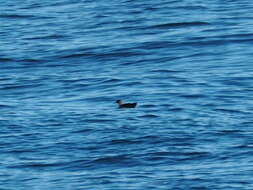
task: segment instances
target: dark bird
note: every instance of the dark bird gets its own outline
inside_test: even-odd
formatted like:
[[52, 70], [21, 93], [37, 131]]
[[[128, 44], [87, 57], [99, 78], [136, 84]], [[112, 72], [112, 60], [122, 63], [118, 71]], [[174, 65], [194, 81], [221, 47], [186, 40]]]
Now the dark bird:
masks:
[[123, 101], [121, 100], [117, 100], [116, 102], [119, 106], [119, 108], [135, 108], [137, 104], [138, 103], [123, 103]]

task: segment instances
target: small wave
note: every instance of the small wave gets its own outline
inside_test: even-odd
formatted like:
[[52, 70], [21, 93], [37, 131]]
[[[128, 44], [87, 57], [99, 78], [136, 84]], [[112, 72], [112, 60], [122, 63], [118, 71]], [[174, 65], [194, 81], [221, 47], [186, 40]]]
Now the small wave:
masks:
[[0, 56], [0, 62], [12, 62], [16, 60], [9, 58], [1, 58]]
[[253, 148], [253, 145], [245, 144], [241, 145], [238, 145], [233, 147], [233, 148], [244, 149]]
[[164, 151], [162, 152], [158, 152], [150, 153], [150, 155], [155, 156], [166, 156], [170, 155], [170, 152], [165, 151], [167, 152]]
[[197, 152], [188, 152], [184, 153], [184, 155], [195, 156], [196, 155], [197, 156], [202, 155], [200, 156], [205, 156], [211, 154], [208, 152], [199, 152], [195, 151]]
[[241, 33], [243, 34], [238, 33], [240, 34], [236, 34], [222, 35], [213, 36], [211, 37], [223, 39], [226, 38], [226, 39], [229, 38], [239, 39], [240, 38], [245, 38], [252, 37], [253, 33]]
[[8, 105], [0, 104], [0, 108], [13, 108], [13, 106]]
[[48, 18], [50, 17], [45, 17], [30, 15], [13, 14], [0, 14], [0, 18], [15, 19], [39, 19]]
[[[69, 79], [60, 79], [57, 81], [64, 83], [76, 83], [83, 82], [87, 82], [87, 79], [79, 79], [71, 78]], [[84, 84], [83, 84], [81, 85], [86, 85]]]
[[116, 83], [122, 81], [121, 79], [114, 78], [112, 79], [107, 79], [101, 83], [110, 83], [108, 84], [112, 83]]
[[0, 18], [9, 18], [10, 20], [10, 18], [14, 19], [23, 18], [29, 18], [34, 16], [30, 15], [25, 15], [11, 14], [0, 14]]
[[241, 114], [246, 113], [239, 110], [230, 109], [220, 108], [216, 108], [218, 109], [213, 109], [216, 111], [228, 113], [235, 114]]
[[10, 150], [9, 153], [16, 154], [30, 153], [34, 153], [37, 152], [33, 149], [16, 149], [18, 150], [13, 149], [15, 150]]
[[169, 28], [182, 27], [200, 26], [210, 25], [209, 24], [208, 22], [180, 22], [178, 23], [169, 23], [161, 24], [150, 26], [147, 28], [158, 29], [165, 29]]
[[28, 6], [19, 8], [22, 10], [26, 10], [29, 9], [30, 10], [35, 8], [39, 8], [43, 6], [44, 5], [42, 5], [38, 3], [33, 3]]
[[136, 139], [138, 140], [142, 140], [140, 141], [144, 140], [145, 141], [152, 140], [157, 139], [155, 140], [159, 139], [159, 137], [154, 135], [145, 135], [147, 136], [143, 136]]
[[186, 160], [191, 160], [207, 157], [207, 159], [210, 155], [210, 153], [206, 152], [189, 152], [173, 151], [170, 151], [166, 152], [157, 152], [146, 154], [145, 158], [146, 160], [155, 161], [160, 161], [166, 159], [171, 159], [173, 156], [173, 160], [181, 160], [179, 161]]
[[145, 55], [145, 53], [139, 52], [135, 51], [137, 52], [129, 51], [124, 51], [126, 52], [122, 51], [123, 52], [118, 51], [120, 52], [116, 52], [106, 53], [98, 54], [95, 56], [101, 57], [99, 58], [110, 57], [130, 57], [134, 56]]
[[144, 104], [146, 105], [142, 105], [141, 107], [146, 108], [154, 108], [156, 106], [152, 104]]
[[224, 45], [242, 43], [248, 43], [248, 44], [252, 43], [253, 39], [252, 38], [250, 39], [241, 39], [237, 40], [239, 39], [230, 40], [226, 39], [222, 40], [221, 39], [219, 40], [208, 40], [202, 41], [188, 42], [182, 43], [177, 45], [188, 46], [209, 46]]
[[52, 39], [60, 39], [66, 37], [64, 35], [56, 34], [51, 34], [53, 35], [40, 36], [25, 38], [27, 40], [37, 40]]
[[112, 140], [110, 143], [110, 144], [115, 145], [119, 145], [120, 143], [120, 145], [124, 144], [128, 145], [129, 144], [134, 144], [138, 142], [140, 142], [135, 140], [122, 139], [118, 139], [116, 140]]
[[38, 85], [32, 84], [30, 85], [17, 85], [5, 86], [1, 88], [0, 89], [1, 90], [11, 90], [20, 89], [31, 88], [38, 87]]
[[246, 127], [247, 126], [252, 126], [253, 125], [253, 121], [245, 121], [241, 122], [241, 125]]
[[182, 71], [171, 70], [163, 69], [159, 69], [157, 70], [153, 70], [150, 72], [159, 73], [178, 73]]
[[172, 108], [170, 109], [169, 110], [169, 111], [178, 112], [185, 110], [182, 108]]
[[225, 134], [238, 133], [243, 132], [240, 130], [221, 130], [220, 132]]
[[128, 82], [123, 85], [125, 85], [129, 87], [131, 86], [142, 85], [144, 83], [135, 81], [133, 82]]
[[79, 4], [81, 2], [79, 1], [62, 1], [56, 2], [58, 1], [54, 2], [51, 2], [53, 3], [48, 5], [48, 6], [53, 7], [57, 7], [58, 8], [62, 6], [71, 5]]
[[100, 158], [93, 160], [93, 163], [98, 164], [118, 164], [128, 162], [132, 160], [128, 155], [118, 155], [114, 156], [108, 156]]
[[40, 63], [45, 60], [36, 59], [30, 58], [26, 58], [28, 59], [23, 59], [19, 60], [19, 62], [23, 62], [34, 63]]
[[[184, 41], [180, 42], [172, 41], [165, 41], [167, 40], [161, 41], [145, 42], [138, 46], [139, 49], [147, 50], [154, 49], [159, 49], [173, 47], [195, 47], [216, 46], [232, 44], [243, 43], [249, 44], [252, 43], [253, 39], [239, 39], [241, 40], [236, 39], [232, 40], [226, 39], [210, 39], [202, 38], [206, 40], [200, 40]], [[191, 57], [192, 55], [191, 56], [175, 57], [169, 57], [167, 58], [165, 57], [161, 58], [167, 60], [167, 61], [171, 60], [175, 60], [177, 59]], [[208, 53], [210, 54], [208, 55], [214, 55], [212, 54]]]
[[113, 122], [116, 120], [110, 119], [101, 119], [97, 118], [99, 119], [89, 119], [85, 120], [85, 122], [90, 123], [102, 123]]
[[250, 82], [251, 84], [251, 79], [249, 77], [245, 77], [245, 78], [238, 79], [234, 79], [232, 78], [228, 80], [227, 79], [222, 81], [225, 85], [232, 86], [248, 86], [249, 84]]
[[152, 114], [146, 114], [138, 117], [143, 118], [155, 118], [159, 117], [159, 116]]
[[28, 163], [24, 163], [22, 164], [9, 166], [9, 168], [32, 168], [30, 169], [39, 168], [44, 168], [53, 167], [64, 166], [65, 163], [59, 162], [51, 163], [35, 162], [30, 162]]
[[206, 96], [202, 94], [189, 94], [187, 95], [181, 95], [181, 97], [189, 99], [196, 99], [201, 98], [205, 98]]
[[175, 159], [177, 159], [181, 161], [193, 160], [197, 160], [201, 158], [201, 159], [206, 158], [211, 158], [210, 156], [212, 155], [208, 152], [185, 152], [173, 151], [175, 152], [170, 152], [171, 156], [174, 155], [175, 157]]
[[71, 132], [73, 133], [87, 133], [92, 131], [92, 129], [81, 129], [79, 130]]
[[[172, 41], [168, 41], [162, 40], [164, 41], [159, 41], [145, 42], [136, 47], [137, 48], [145, 50], [156, 49], [163, 48], [167, 48], [171, 46], [175, 46], [178, 45], [174, 42]], [[159, 58], [161, 57], [153, 59], [151, 60], [155, 61], [157, 59], [161, 59], [165, 61], [173, 60], [173, 58], [169, 57], [163, 57]], [[146, 60], [142, 61], [144, 62], [148, 61]]]
[[198, 5], [194, 6], [178, 6], [175, 8], [179, 9], [192, 10], [205, 10], [208, 8], [204, 6], [199, 6], [201, 5], [197, 6]]
[[6, 78], [0, 78], [0, 81], [5, 81], [12, 80], [12, 78], [8, 78], [4, 77]]
[[145, 53], [137, 51], [121, 51], [116, 50], [114, 51], [105, 53], [93, 52], [74, 53], [66, 55], [61, 56], [61, 58], [74, 58], [89, 57], [93, 57], [99, 59], [108, 58], [125, 57], [131, 57], [135, 56], [144, 55]]
[[90, 56], [94, 56], [94, 54], [92, 53], [74, 53], [72, 54], [61, 56], [61, 58], [78, 58]]

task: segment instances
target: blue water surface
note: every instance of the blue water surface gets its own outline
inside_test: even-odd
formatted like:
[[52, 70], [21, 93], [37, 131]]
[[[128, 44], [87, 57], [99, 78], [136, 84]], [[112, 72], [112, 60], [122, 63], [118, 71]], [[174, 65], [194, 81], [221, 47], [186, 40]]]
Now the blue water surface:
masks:
[[[253, 64], [253, 2], [248, 0], [214, 0], [210, 1], [190, 0], [99, 0], [95, 1], [87, 0], [25, 0], [2, 1], [0, 8], [0, 153], [0, 190], [47, 190], [51, 189], [82, 190], [236, 190], [253, 190], [253, 160]], [[130, 102], [138, 102], [137, 109], [118, 109], [115, 102], [118, 98]]]

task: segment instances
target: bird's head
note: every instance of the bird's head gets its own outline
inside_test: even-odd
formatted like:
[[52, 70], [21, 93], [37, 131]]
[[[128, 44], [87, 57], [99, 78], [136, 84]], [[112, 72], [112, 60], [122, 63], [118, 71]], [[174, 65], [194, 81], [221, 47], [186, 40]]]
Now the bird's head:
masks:
[[122, 100], [117, 100], [116, 103], [120, 105], [124, 103], [123, 102]]

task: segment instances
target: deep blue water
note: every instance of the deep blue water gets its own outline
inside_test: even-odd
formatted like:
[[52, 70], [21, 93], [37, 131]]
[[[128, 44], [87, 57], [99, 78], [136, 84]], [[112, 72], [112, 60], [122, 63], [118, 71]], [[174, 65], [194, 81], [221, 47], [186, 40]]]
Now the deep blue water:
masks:
[[[253, 190], [253, 184], [253, 64], [253, 2], [249, 0], [214, 0], [210, 1], [190, 0], [159, 0], [155, 1], [143, 0], [57, 0], [53, 1], [17, 0], [1, 1], [0, 10], [0, 190], [47, 190], [51, 189], [82, 190], [203, 190]], [[118, 109], [115, 102], [118, 98], [130, 102], [138, 102], [137, 109]]]

